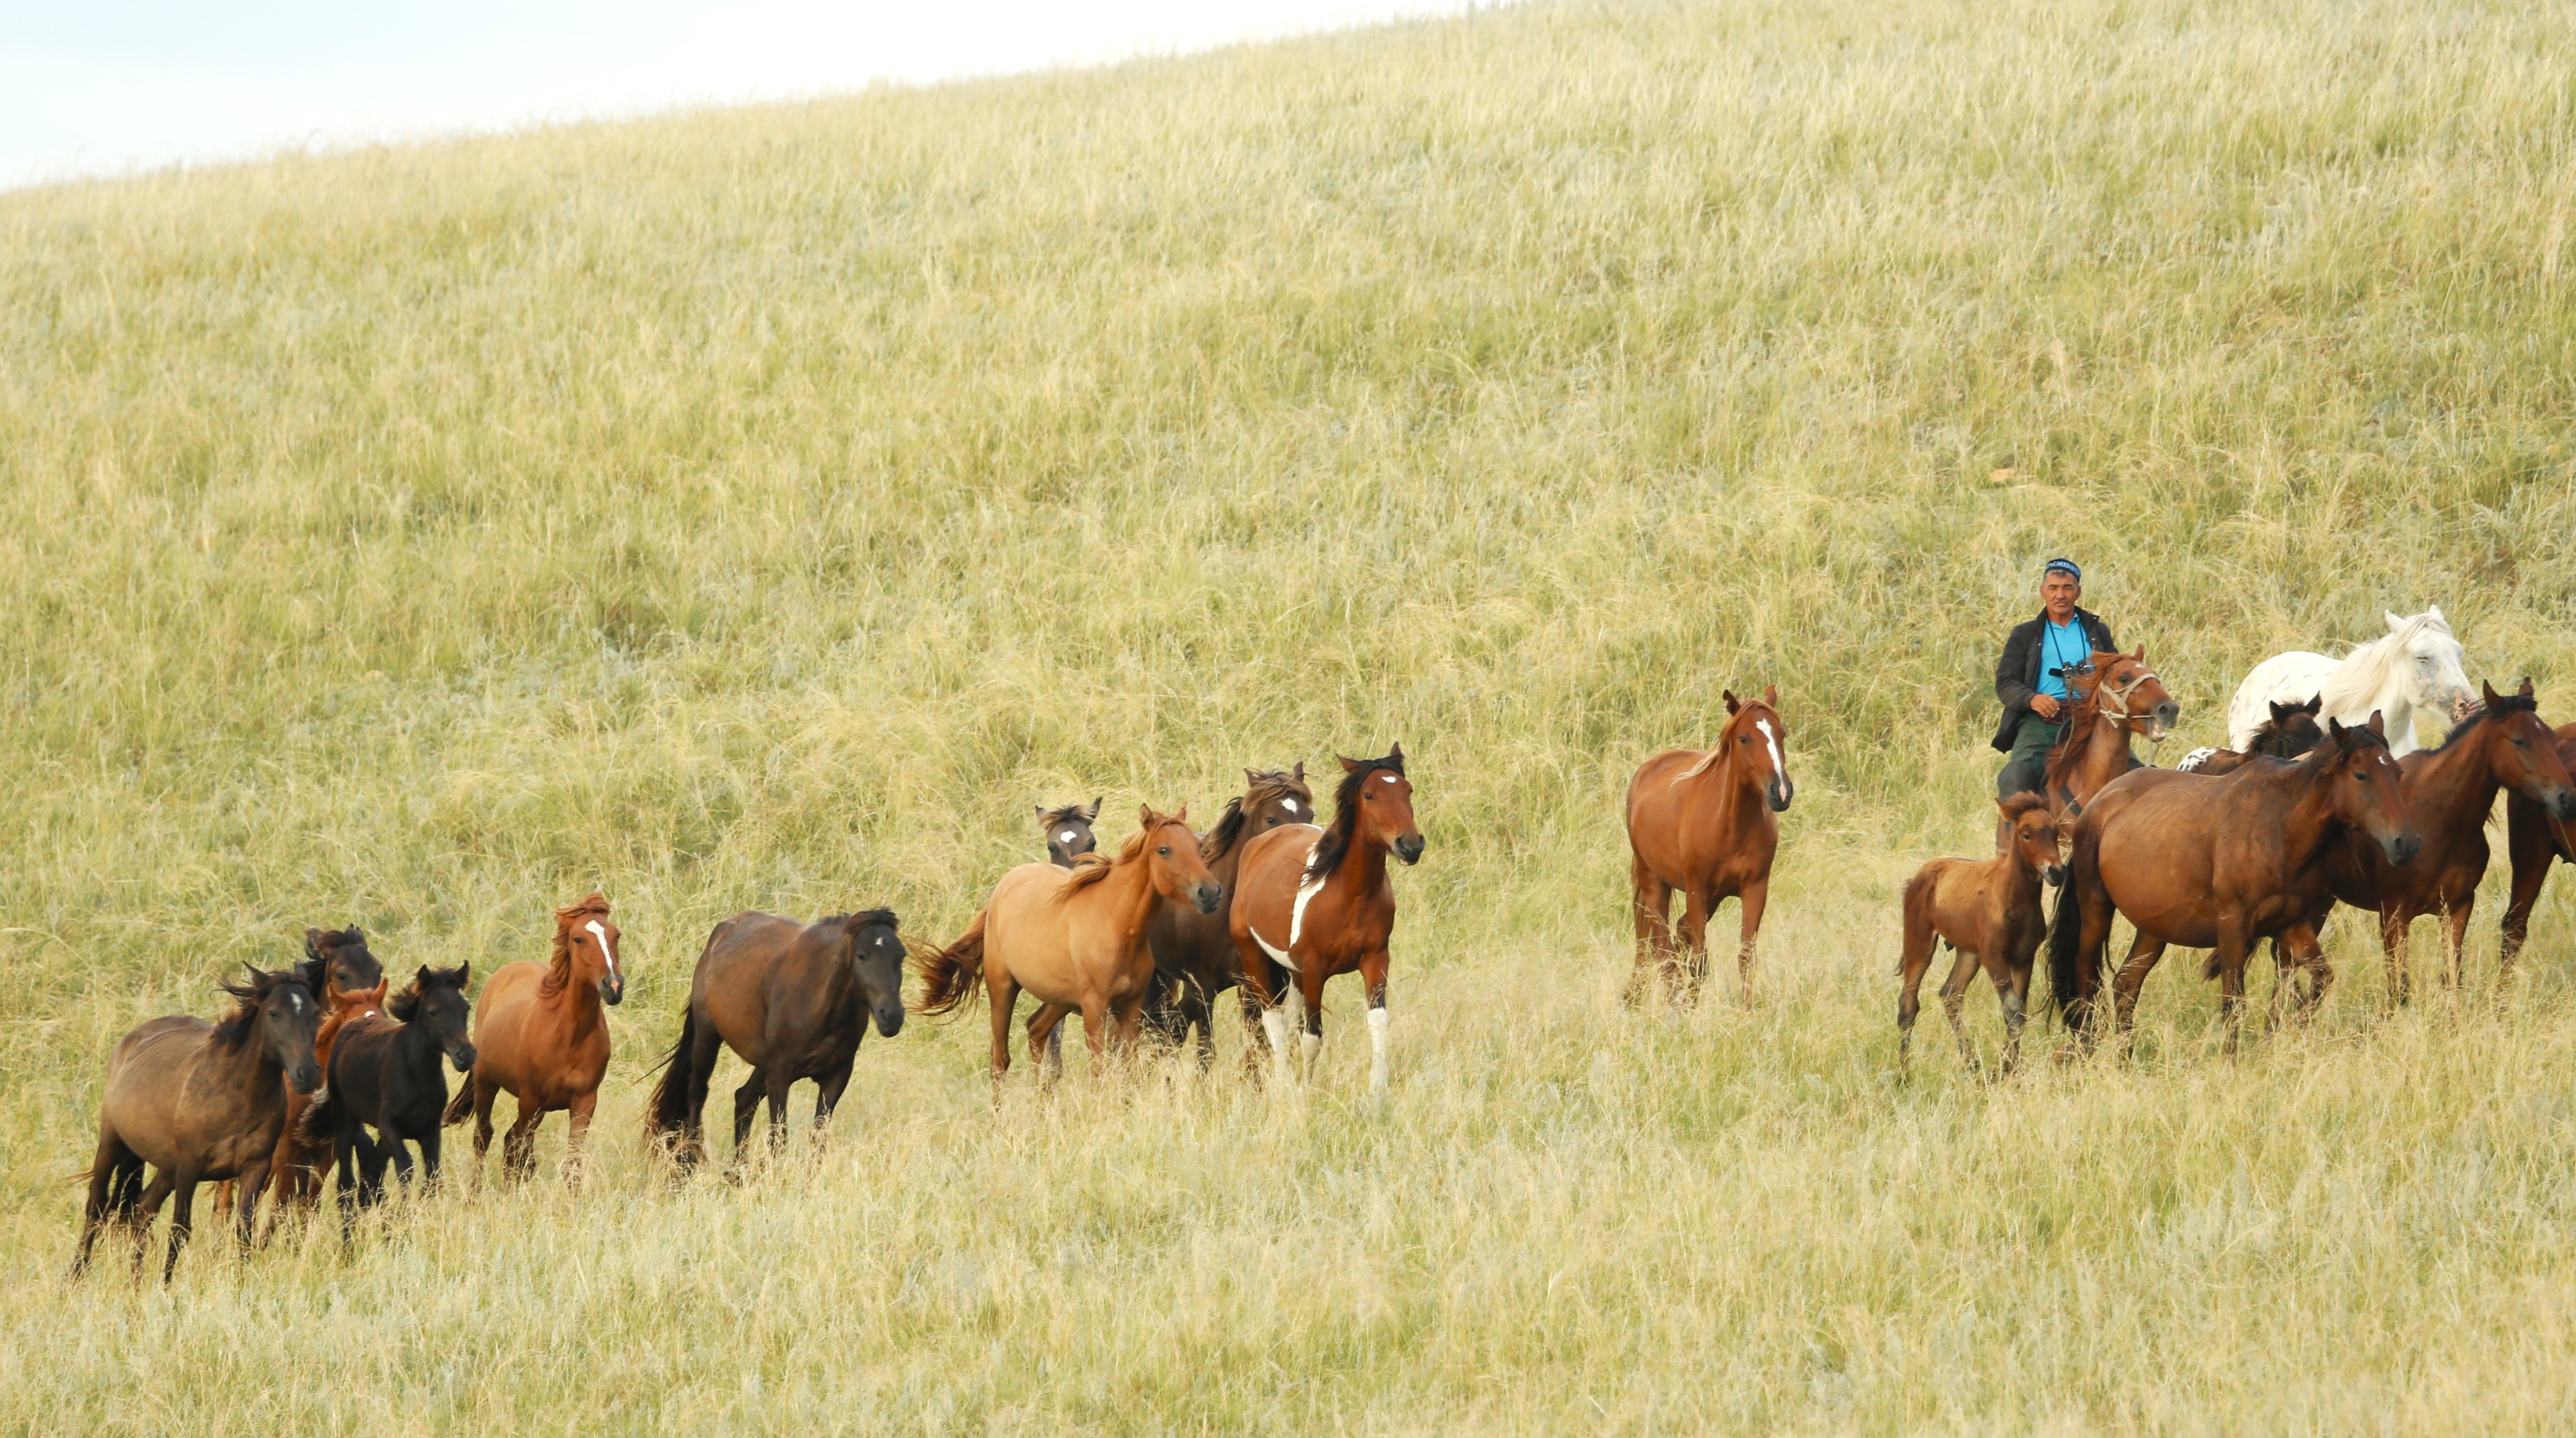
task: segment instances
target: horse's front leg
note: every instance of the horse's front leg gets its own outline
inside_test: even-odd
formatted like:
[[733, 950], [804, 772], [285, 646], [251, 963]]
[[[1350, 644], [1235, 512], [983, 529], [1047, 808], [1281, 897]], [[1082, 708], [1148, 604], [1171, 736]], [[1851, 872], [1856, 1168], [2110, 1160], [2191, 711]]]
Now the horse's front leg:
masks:
[[817, 1093], [813, 1122], [814, 1129], [819, 1133], [825, 1128], [851, 1077], [855, 1058], [855, 1047], [852, 1055], [816, 1077]]
[[243, 1167], [235, 1183], [237, 1240], [239, 1247], [247, 1253], [256, 1235], [256, 1216], [260, 1195], [267, 1189], [274, 1157], [257, 1159]]
[[177, 1261], [191, 1234], [194, 1196], [199, 1180], [195, 1171], [180, 1173], [175, 1182], [175, 1202], [171, 1221], [168, 1254], [163, 1277], [166, 1285], [173, 1278]]
[[[574, 1096], [567, 1106], [568, 1118], [568, 1136], [565, 1166], [565, 1178], [569, 1188], [578, 1190], [581, 1184], [585, 1140], [593, 1118], [597, 1102], [597, 1092], [595, 1088]], [[532, 1143], [530, 1162], [533, 1167]]]
[[2444, 935], [2446, 974], [2446, 988], [2456, 989], [2461, 981], [2463, 947], [2474, 904], [2474, 889], [2464, 894], [2444, 913], [2445, 925]]
[[773, 1066], [764, 1085], [768, 1116], [768, 1144], [773, 1153], [783, 1149], [787, 1133], [787, 1114], [789, 1094], [796, 1077], [784, 1063]]
[[420, 1150], [422, 1173], [422, 1187], [424, 1193], [434, 1190], [439, 1183], [441, 1157], [442, 1129], [434, 1120], [416, 1141]]
[[2385, 901], [2379, 919], [2387, 976], [2386, 1005], [2405, 1005], [2411, 1002], [2411, 980], [2408, 951], [2413, 913], [2400, 904]]
[[1743, 884], [1738, 894], [1740, 917], [1740, 940], [1738, 958], [1742, 1000], [1748, 1008], [1754, 1003], [1754, 974], [1758, 934], [1767, 902], [1768, 877]]
[[2253, 942], [2241, 921], [2224, 921], [2219, 927], [2215, 960], [2221, 985], [2221, 1008], [2225, 1031], [2222, 1050], [2231, 1057], [2239, 1051], [2245, 1006], [2245, 968]]
[[1668, 968], [1668, 1000], [1694, 1001], [1707, 969], [1706, 931], [1718, 901], [1715, 894], [1704, 888], [1695, 887], [1686, 891], [1680, 934], [1681, 945], [1677, 968]]
[[1386, 1005], [1386, 991], [1390, 960], [1388, 951], [1380, 947], [1364, 955], [1361, 964], [1367, 1007], [1367, 1021], [1371, 1044], [1370, 1086], [1373, 1093], [1384, 1094], [1389, 1086], [1389, 1017]]

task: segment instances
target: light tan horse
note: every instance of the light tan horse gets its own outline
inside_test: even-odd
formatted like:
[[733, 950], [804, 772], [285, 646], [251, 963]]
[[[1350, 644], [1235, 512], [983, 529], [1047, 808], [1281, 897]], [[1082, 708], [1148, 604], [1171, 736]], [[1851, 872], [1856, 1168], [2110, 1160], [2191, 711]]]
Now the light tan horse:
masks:
[[[1778, 841], [1777, 813], [1788, 809], [1795, 791], [1784, 764], [1787, 732], [1777, 711], [1776, 687], [1767, 687], [1761, 698], [1742, 702], [1730, 691], [1722, 695], [1730, 717], [1712, 750], [1668, 750], [1644, 762], [1626, 794], [1627, 829], [1632, 851], [1632, 898], [1637, 940], [1636, 966], [1625, 993], [1632, 1004], [1659, 975], [1668, 994], [1694, 998], [1708, 968], [1706, 932], [1720, 901], [1738, 898], [1742, 920], [1738, 958], [1744, 1000], [1750, 1004], [1756, 944]], [[1685, 899], [1678, 945], [1669, 918], [1671, 896], [1678, 890]]]
[[1322, 994], [1329, 978], [1356, 970], [1361, 974], [1371, 1042], [1371, 1089], [1381, 1093], [1389, 1086], [1386, 993], [1396, 903], [1385, 862], [1390, 852], [1408, 866], [1418, 861], [1426, 846], [1415, 820], [1404, 756], [1399, 743], [1383, 759], [1339, 759], [1346, 774], [1336, 791], [1337, 811], [1330, 827], [1285, 823], [1249, 841], [1237, 869], [1237, 895], [1229, 913], [1229, 933], [1238, 950], [1246, 1008], [1257, 1015], [1272, 1051], [1275, 1079], [1283, 1085], [1290, 1077], [1288, 1026], [1294, 1021], [1301, 1028], [1296, 1069], [1309, 1072], [1322, 1042]]
[[1130, 1048], [1138, 1032], [1141, 1008], [1157, 977], [1146, 930], [1165, 903], [1190, 903], [1202, 914], [1216, 911], [1224, 892], [1200, 855], [1200, 840], [1186, 825], [1186, 807], [1168, 817], [1142, 805], [1139, 828], [1109, 861], [1087, 854], [1070, 870], [1043, 863], [1022, 864], [1006, 873], [965, 933], [945, 950], [917, 963], [925, 985], [920, 1011], [933, 1016], [951, 1012], [970, 999], [979, 976], [992, 1006], [992, 1071], [997, 1093], [1010, 1064], [1009, 1031], [1017, 998], [1024, 990], [1043, 1005], [1029, 1033], [1032, 1054], [1046, 1054], [1053, 1025], [1065, 1011], [1080, 1010], [1093, 1056]]
[[1970, 1074], [1981, 1070], [1961, 1016], [1966, 989], [1982, 965], [1997, 994], [2008, 1032], [2000, 1063], [2005, 1075], [2014, 1071], [2027, 1011], [2026, 1001], [2036, 952], [2048, 926], [2041, 885], [2062, 883], [2064, 875], [2059, 832], [2042, 794], [2022, 791], [1997, 803], [2010, 840], [2004, 852], [1988, 860], [1936, 858], [1926, 862], [1904, 889], [1898, 1020], [1900, 1078], [1908, 1071], [1913, 1030], [1919, 1011], [1919, 988], [1941, 942], [1947, 942], [1955, 953], [1954, 967], [1938, 993]]
[[488, 979], [475, 1006], [474, 1061], [469, 1080], [460, 1087], [441, 1118], [444, 1124], [459, 1124], [470, 1110], [475, 1120], [474, 1148], [479, 1161], [487, 1151], [493, 1131], [491, 1111], [496, 1094], [506, 1090], [518, 1100], [517, 1116], [504, 1139], [504, 1173], [522, 1179], [533, 1172], [535, 1131], [546, 1112], [568, 1110], [570, 1129], [565, 1169], [568, 1182], [577, 1183], [579, 1158], [611, 1052], [603, 1005], [619, 1003], [624, 992], [618, 929], [608, 918], [610, 905], [595, 891], [576, 904], [554, 911], [557, 925], [550, 962], [520, 961], [502, 967]]

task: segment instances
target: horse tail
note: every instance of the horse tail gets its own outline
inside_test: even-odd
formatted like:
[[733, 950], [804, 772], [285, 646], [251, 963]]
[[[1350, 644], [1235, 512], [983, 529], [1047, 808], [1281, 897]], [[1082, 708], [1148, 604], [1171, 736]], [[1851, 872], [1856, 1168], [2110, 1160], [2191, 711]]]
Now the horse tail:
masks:
[[686, 1009], [677, 1040], [660, 1065], [664, 1071], [648, 1102], [647, 1134], [652, 1135], [681, 1133], [686, 1127], [698, 1022], [695, 1006], [692, 1002]]
[[[292, 1136], [299, 1145], [307, 1147], [334, 1142], [337, 1130], [339, 1101], [326, 1083], [313, 1094], [312, 1099], [293, 1123]], [[445, 1119], [444, 1122], [453, 1123], [455, 1119]], [[464, 1091], [470, 1093], [470, 1084]]]
[[915, 961], [917, 971], [925, 982], [919, 1012], [932, 1017], [951, 1013], [970, 1001], [982, 975], [987, 911], [979, 911], [965, 932], [951, 945], [928, 958]]
[[2076, 1006], [2088, 996], [2079, 992], [2084, 907], [2083, 896], [2089, 884], [2097, 880], [2098, 847], [2088, 826], [2077, 824], [2073, 849], [2048, 933], [2048, 942], [2052, 1000], [2062, 1020], [2072, 1027], [2080, 1025], [2084, 1017]]
[[1908, 945], [1901, 946], [1895, 970], [1900, 978], [1904, 977], [1906, 957], [1912, 937], [1921, 929], [1928, 930], [1930, 926], [1927, 913], [1936, 884], [1937, 869], [1927, 864], [1909, 880], [1903, 894], [1903, 933]]
[[457, 1090], [442, 1112], [440, 1123], [442, 1127], [460, 1124], [472, 1113], [476, 1084], [471, 1069], [462, 1077]]

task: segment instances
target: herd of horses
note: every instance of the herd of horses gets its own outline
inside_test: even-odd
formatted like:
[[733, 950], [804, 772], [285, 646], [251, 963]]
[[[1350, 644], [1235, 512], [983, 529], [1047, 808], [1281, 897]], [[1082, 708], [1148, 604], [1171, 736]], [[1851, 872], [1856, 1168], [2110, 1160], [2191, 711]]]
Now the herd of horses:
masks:
[[[2129, 1028], [2140, 983], [2170, 945], [2208, 950], [2233, 1051], [2252, 946], [2268, 938], [2298, 1010], [2313, 1008], [2331, 981], [2317, 932], [2336, 902], [2377, 913], [2395, 999], [2407, 995], [2406, 937], [2414, 917], [2442, 915], [2453, 980], [2498, 793], [2506, 794], [2514, 888], [2503, 926], [2509, 968], [2550, 862], [2574, 861], [2576, 729], [2544, 726], [2527, 680], [2516, 694], [2469, 693], [2448, 626], [2434, 609], [2342, 660], [2288, 654], [2254, 671], [2230, 711], [2230, 750], [2198, 750], [2173, 770], [2139, 765], [2131, 741], [2164, 739], [2180, 711], [2143, 653], [2101, 653], [2066, 672], [2066, 719], [2040, 791], [2001, 800], [1993, 857], [1929, 861], [1904, 889], [1898, 1066], [1908, 1064], [1921, 981], [1941, 943], [1956, 951], [1941, 997], [1966, 1064], [1980, 1068], [1961, 1015], [1966, 988], [1981, 969], [1997, 991], [2007, 1031], [2002, 1068], [2015, 1065], [2038, 948], [2047, 945], [2056, 1005], [2082, 1047]], [[1078, 1012], [1096, 1062], [1114, 1062], [1147, 1039], [1212, 1062], [1217, 1001], [1237, 994], [1246, 1070], [1285, 1086], [1311, 1074], [1321, 1046], [1325, 985], [1340, 974], [1361, 975], [1373, 1093], [1389, 1087], [1388, 972], [1397, 905], [1388, 863], [1415, 864], [1425, 851], [1401, 745], [1379, 759], [1341, 759], [1332, 820], [1321, 824], [1303, 766], [1255, 771], [1206, 835], [1149, 805], [1113, 855], [1098, 852], [1099, 802], [1038, 809], [1049, 858], [1009, 869], [956, 941], [934, 951], [908, 948], [891, 909], [868, 909], [809, 922], [749, 911], [715, 925], [698, 958], [680, 1028], [645, 1108], [648, 1141], [684, 1171], [704, 1159], [703, 1112], [719, 1050], [730, 1048], [751, 1070], [735, 1096], [735, 1163], [765, 1102], [772, 1147], [784, 1139], [791, 1086], [816, 1084], [815, 1126], [829, 1122], [869, 1029], [891, 1039], [905, 1023], [905, 968], [919, 977], [918, 1010], [939, 1017], [987, 1002], [995, 1100], [1008, 1073], [1019, 998], [1033, 999], [1024, 1040], [1045, 1084], [1061, 1071], [1062, 1020]], [[498, 1095], [516, 1099], [502, 1171], [525, 1180], [544, 1115], [568, 1113], [567, 1180], [574, 1184], [611, 1050], [604, 1010], [624, 997], [620, 934], [595, 892], [556, 912], [551, 954], [502, 966], [469, 1003], [469, 966], [421, 969], [396, 992], [360, 929], [308, 930], [301, 962], [225, 985], [236, 1009], [218, 1022], [172, 1015], [131, 1030], [111, 1055], [74, 1272], [106, 1232], [127, 1234], [139, 1266], [158, 1209], [175, 1195], [164, 1279], [188, 1242], [196, 1188], [211, 1181], [244, 1246], [257, 1240], [261, 1196], [274, 1189], [271, 1224], [314, 1211], [334, 1178], [344, 1228], [397, 1182], [439, 1179], [442, 1130], [472, 1115], [477, 1163], [488, 1153]], [[1624, 802], [1637, 952], [1625, 997], [1688, 1001], [1706, 977], [1708, 927], [1724, 899], [1739, 902], [1738, 976], [1748, 1003], [1782, 814], [1795, 796], [1776, 687], [1752, 699], [1723, 694], [1727, 717], [1712, 747], [1658, 753], [1637, 768]], [[2413, 715], [2429, 708], [2456, 723], [2439, 749], [2417, 746]], [[2136, 929], [2127, 958], [2104, 982], [2113, 915]]]

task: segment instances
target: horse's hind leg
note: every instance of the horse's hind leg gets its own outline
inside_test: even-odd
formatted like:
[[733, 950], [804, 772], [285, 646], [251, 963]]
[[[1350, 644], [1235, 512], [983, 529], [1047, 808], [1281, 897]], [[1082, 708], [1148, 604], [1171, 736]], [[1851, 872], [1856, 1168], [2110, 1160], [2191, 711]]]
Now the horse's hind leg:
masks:
[[2168, 947], [2166, 943], [2141, 929], [2135, 934], [2130, 952], [2113, 981], [2114, 1031], [2124, 1042], [2133, 1027], [2135, 1002], [2146, 978]]
[[2392, 905], [2381, 912], [2380, 927], [2387, 978], [2387, 1004], [2404, 1005], [2411, 1003], [2411, 975], [2409, 969], [2409, 945], [2414, 914]]
[[488, 1151], [494, 1131], [491, 1114], [498, 1086], [486, 1078], [479, 1066], [470, 1072], [465, 1080], [473, 1085], [474, 1151], [478, 1165]]
[[1964, 1024], [1963, 1012], [1965, 992], [1979, 968], [1980, 956], [1976, 951], [1956, 950], [1953, 969], [1939, 992], [1947, 1019], [1954, 1032], [1966, 1070], [1972, 1076], [1980, 1076], [1982, 1071]]
[[168, 1252], [163, 1276], [165, 1284], [171, 1281], [180, 1255], [191, 1235], [194, 1197], [199, 1182], [196, 1172], [182, 1172], [174, 1184], [175, 1200], [170, 1228]]
[[535, 1167], [534, 1145], [535, 1133], [545, 1111], [541, 1103], [533, 1096], [520, 1098], [515, 1120], [503, 1137], [504, 1173], [513, 1180], [523, 1180], [532, 1175]]
[[1928, 926], [1915, 922], [1909, 915], [1899, 969], [1901, 985], [1897, 1013], [1899, 1033], [1899, 1078], [1910, 1072], [1910, 1045], [1920, 1008], [1919, 995], [1920, 983], [1940, 943]]
[[87, 1268], [99, 1232], [105, 1227], [122, 1222], [134, 1204], [134, 1188], [141, 1175], [141, 1163], [103, 1121], [90, 1177], [83, 1225], [71, 1271], [77, 1276]]
[[2462, 895], [2456, 903], [2445, 910], [2443, 935], [2446, 967], [2445, 988], [2457, 989], [2461, 980], [2462, 953], [2474, 903], [2474, 891]]
[[737, 1168], [747, 1164], [749, 1157], [747, 1142], [755, 1116], [766, 1090], [766, 1070], [755, 1068], [738, 1088], [734, 1098], [734, 1161]]
[[1708, 967], [1706, 943], [1707, 927], [1719, 901], [1716, 895], [1700, 890], [1686, 892], [1680, 935], [1681, 946], [1678, 969], [1667, 969], [1672, 996], [1685, 1003], [1695, 1001]]
[[175, 1187], [174, 1175], [168, 1170], [157, 1170], [137, 1201], [130, 1220], [134, 1246], [134, 1268], [139, 1275], [147, 1258], [149, 1229]]
[[988, 962], [985, 975], [988, 987], [992, 1046], [990, 1067], [994, 1103], [999, 1104], [1003, 1084], [1010, 1066], [1010, 1028], [1019, 988], [998, 966]]
[[1672, 889], [1632, 855], [1632, 909], [1637, 945], [1634, 968], [1623, 990], [1623, 1001], [1634, 1006], [1650, 983], [1660, 983], [1669, 989], [1673, 939], [1669, 917]]
[[1027, 1025], [1028, 1047], [1037, 1066], [1040, 1088], [1049, 1088], [1062, 1076], [1062, 1039], [1061, 1022], [1072, 1011], [1066, 1006], [1049, 1003], [1040, 1005], [1032, 1014]]

